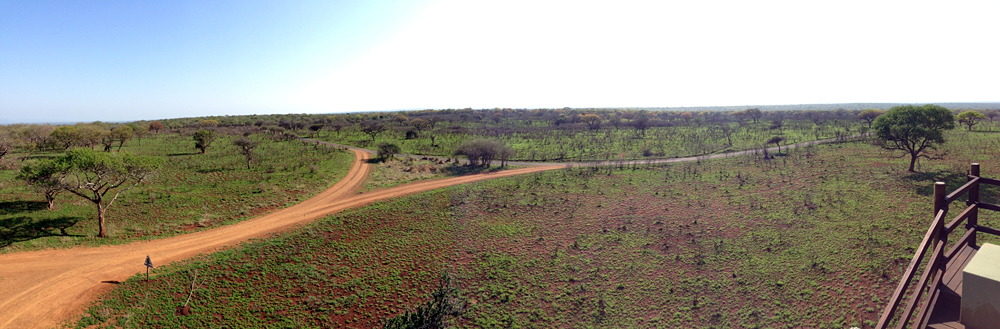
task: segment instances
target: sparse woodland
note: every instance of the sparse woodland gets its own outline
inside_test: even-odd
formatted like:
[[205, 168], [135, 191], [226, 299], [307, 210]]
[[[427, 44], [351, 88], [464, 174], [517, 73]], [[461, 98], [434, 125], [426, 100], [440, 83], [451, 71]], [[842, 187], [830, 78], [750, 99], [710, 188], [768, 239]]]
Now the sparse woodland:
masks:
[[[959, 122], [961, 129], [944, 130], [933, 158], [918, 158], [911, 173], [909, 156], [880, 146], [874, 135], [845, 139], [868, 132], [882, 112], [859, 109], [823, 111], [694, 111], [462, 109], [392, 113], [244, 116], [172, 119], [117, 125], [96, 123], [67, 126], [11, 125], [0, 128], [0, 239], [3, 252], [163, 237], [234, 222], [304, 199], [335, 182], [346, 170], [351, 155], [340, 149], [297, 140], [302, 137], [381, 151], [370, 190], [409, 181], [503, 168], [499, 152], [488, 170], [478, 150], [488, 148], [506, 152], [502, 160], [517, 162], [580, 162], [681, 157], [761, 149], [747, 156], [671, 164], [619, 163], [600, 167], [574, 167], [457, 186], [380, 202], [339, 213], [294, 231], [154, 270], [148, 285], [135, 276], [102, 298], [74, 326], [169, 327], [405, 327], [405, 323], [432, 323], [463, 328], [637, 327], [650, 328], [872, 327], [927, 227], [932, 183], [945, 180], [950, 191], [964, 183], [969, 162], [980, 162], [985, 177], [1000, 177], [1000, 142], [995, 111], [978, 110], [975, 124]], [[124, 194], [108, 211], [109, 239], [97, 238], [92, 206], [63, 192], [54, 195], [54, 210], [49, 210], [43, 188], [15, 178], [23, 167], [81, 147], [101, 152], [125, 152], [164, 159], [155, 176]], [[109, 148], [102, 141], [122, 126], [131, 126], [133, 137]], [[201, 155], [194, 136], [200, 131], [212, 131], [215, 138]], [[841, 137], [839, 142], [788, 149], [799, 142]], [[979, 222], [1000, 228], [999, 216], [983, 213]], [[988, 187], [981, 193], [994, 203], [1000, 202], [1000, 191]], [[185, 315], [173, 312], [181, 304], [191, 307]], [[780, 145], [780, 153], [762, 151]], [[140, 146], [136, 131], [145, 130]]]

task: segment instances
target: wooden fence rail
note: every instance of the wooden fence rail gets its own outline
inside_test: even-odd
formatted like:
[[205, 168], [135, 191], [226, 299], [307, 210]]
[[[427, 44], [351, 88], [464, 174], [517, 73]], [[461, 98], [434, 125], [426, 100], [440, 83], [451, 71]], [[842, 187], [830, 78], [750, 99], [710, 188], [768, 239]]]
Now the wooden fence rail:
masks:
[[[978, 225], [978, 210], [983, 209], [1000, 212], [1000, 206], [980, 202], [980, 188], [982, 184], [1000, 186], [1000, 180], [981, 177], [979, 163], [972, 163], [968, 177], [968, 182], [951, 193], [946, 195], [945, 182], [936, 182], [934, 186], [934, 204], [933, 209], [934, 219], [915, 253], [888, 303], [883, 311], [876, 328], [885, 329], [895, 322], [895, 328], [902, 329], [912, 324], [912, 328], [926, 328], [931, 317], [942, 283], [942, 278], [947, 271], [947, 264], [966, 247], [977, 245], [977, 232], [1000, 236], [1000, 230]], [[924, 256], [930, 248], [932, 251], [918, 282], [913, 288], [908, 302], [901, 313], [897, 314], [900, 304], [911, 287], [911, 283], [918, 269], [924, 262]], [[964, 195], [968, 195], [965, 209], [945, 225], [945, 219], [948, 214], [949, 205]], [[951, 248], [947, 248], [949, 234], [964, 222], [967, 231]], [[920, 308], [920, 313], [913, 319], [913, 311]], [[920, 301], [926, 292], [928, 297], [922, 302]]]

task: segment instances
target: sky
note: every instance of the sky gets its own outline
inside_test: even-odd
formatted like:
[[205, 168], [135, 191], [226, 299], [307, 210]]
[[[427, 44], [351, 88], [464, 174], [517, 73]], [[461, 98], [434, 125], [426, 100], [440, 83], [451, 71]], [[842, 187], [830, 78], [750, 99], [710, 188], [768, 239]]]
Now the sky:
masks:
[[654, 107], [853, 103], [1000, 102], [1000, 98], [1000, 0], [908, 1], [626, 1], [465, 0], [303, 1], [208, 0], [200, 1], [80, 1], [0, 0], [0, 123], [124, 121], [217, 115], [292, 113], [326, 113], [412, 109], [471, 108]]

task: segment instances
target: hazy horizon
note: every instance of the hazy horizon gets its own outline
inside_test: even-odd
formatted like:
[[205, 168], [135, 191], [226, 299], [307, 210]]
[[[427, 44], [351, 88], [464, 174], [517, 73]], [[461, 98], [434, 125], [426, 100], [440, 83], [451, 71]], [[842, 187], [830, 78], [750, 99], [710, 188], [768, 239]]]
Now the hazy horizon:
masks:
[[[608, 107], [604, 108], [582, 107], [574, 109], [596, 109], [601, 110], [624, 109], [641, 109], [671, 111], [735, 111], [750, 108], [755, 108], [767, 111], [787, 111], [807, 109], [812, 110], [834, 110], [842, 108], [850, 110], [858, 110], [871, 108], [876, 109], [887, 109], [893, 106], [910, 104], [921, 105], [925, 103], [831, 103], [829, 104], [784, 104], [729, 106], [700, 106], [678, 107]], [[186, 118], [193, 116], [186, 116], [182, 117], [171, 117], [143, 118], [132, 120], [102, 120], [98, 119], [92, 120], [66, 121], [41, 121], [29, 122], [5, 121], [0, 117], [0, 125], [17, 124], [36, 124], [69, 125], [80, 123], [104, 122], [109, 123], [125, 123], [141, 121], [150, 121]], [[941, 102], [939, 103], [926, 103], [931, 104], [940, 105], [950, 109], [966, 109], [977, 110], [1000, 109], [1000, 102]], [[323, 112], [311, 113], [306, 114], [336, 114], [353, 113], [392, 112], [422, 111], [428, 109], [393, 109], [382, 111]], [[262, 113], [240, 114], [238, 115], [271, 115], [300, 114], [296, 112], [285, 112], [283, 113]], [[206, 114], [193, 117], [206, 117], [239, 116], [229, 114]], [[444, 109], [431, 109], [435, 111]], [[478, 110], [489, 110], [487, 109], [474, 109]]]
[[241, 1], [146, 3], [0, 1], [0, 123], [124, 121], [223, 115], [397, 111], [402, 109], [758, 106], [754, 104], [925, 103], [1000, 103], [1000, 62], [994, 59], [1000, 32], [991, 22], [1000, 9], [1000, 0], [937, 2], [907, 1], [847, 1], [825, 2], [777, 1], [624, 1], [620, 2], [554, 1], [473, 2], [453, 0], [318, 1], [254, 2]]

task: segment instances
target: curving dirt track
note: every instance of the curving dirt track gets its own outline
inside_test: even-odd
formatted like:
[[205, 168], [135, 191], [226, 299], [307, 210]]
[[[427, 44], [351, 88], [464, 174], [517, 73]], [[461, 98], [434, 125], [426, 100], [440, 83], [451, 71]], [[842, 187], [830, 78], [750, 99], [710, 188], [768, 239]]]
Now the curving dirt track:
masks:
[[123, 281], [133, 275], [144, 271], [143, 262], [148, 254], [156, 266], [186, 259], [202, 253], [209, 253], [254, 238], [286, 230], [336, 212], [381, 200], [458, 184], [560, 168], [565, 166], [542, 166], [491, 173], [424, 181], [362, 194], [353, 193], [362, 184], [371, 169], [366, 163], [369, 153], [355, 150], [355, 158], [345, 178], [319, 195], [288, 208], [235, 224], [174, 237], [122, 245], [0, 254], [0, 328], [50, 328], [81, 313], [87, 305], [101, 293], [110, 290], [114, 285], [103, 281]]
[[[355, 155], [355, 159], [344, 179], [318, 195], [291, 207], [235, 224], [169, 238], [113, 246], [91, 247], [0, 254], [0, 328], [50, 328], [81, 313], [85, 307], [101, 293], [112, 289], [114, 285], [103, 281], [123, 281], [133, 275], [144, 271], [143, 262], [147, 254], [156, 266], [223, 249], [251, 239], [286, 230], [336, 212], [377, 201], [464, 183], [562, 168], [568, 166], [614, 165], [618, 162], [588, 163], [510, 163], [530, 167], [505, 171], [417, 182], [361, 194], [353, 194], [364, 181], [371, 169], [366, 163], [370, 150], [351, 148]], [[709, 156], [620, 162], [625, 165], [639, 164], [685, 162], [750, 154], [755, 151], [742, 151]], [[831, 139], [788, 145], [783, 148], [789, 148], [835, 141]]]

